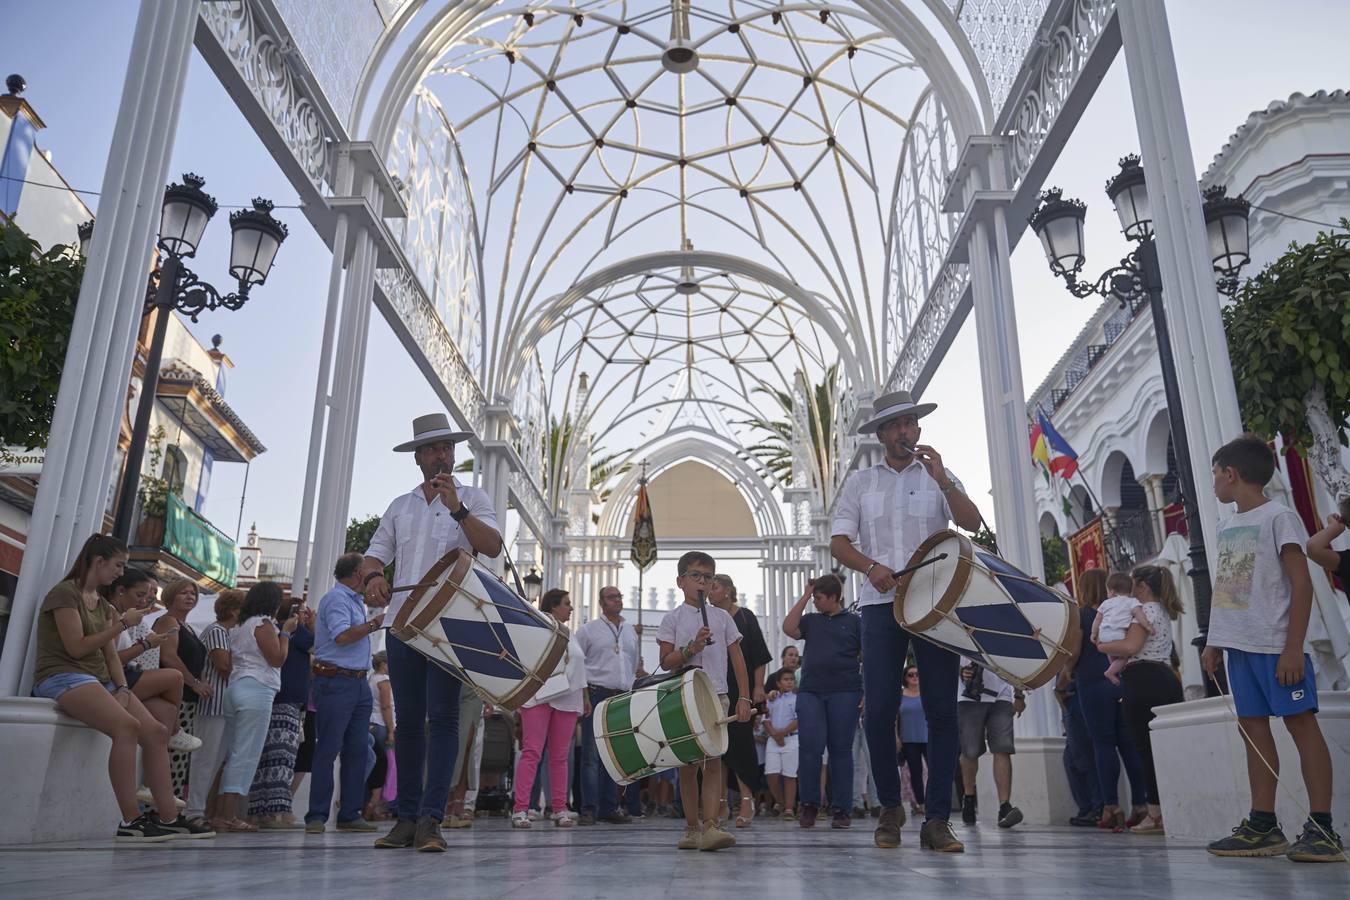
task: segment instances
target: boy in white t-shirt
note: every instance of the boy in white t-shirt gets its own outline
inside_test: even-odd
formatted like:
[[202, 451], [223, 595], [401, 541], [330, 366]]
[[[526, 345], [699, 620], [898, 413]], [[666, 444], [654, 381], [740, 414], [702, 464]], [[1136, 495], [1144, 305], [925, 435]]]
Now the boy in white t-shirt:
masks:
[[[748, 675], [740, 645], [741, 635], [731, 615], [707, 601], [706, 592], [716, 571], [714, 558], [700, 551], [689, 551], [677, 563], [677, 585], [684, 595], [684, 603], [665, 615], [656, 633], [662, 668], [672, 671], [688, 666], [701, 667], [714, 685], [725, 710], [728, 694], [727, 671], [729, 661], [738, 685], [738, 698], [734, 712], [738, 722], [749, 722], [752, 712]], [[713, 851], [733, 846], [736, 840], [716, 819], [726, 785], [721, 758], [712, 758], [679, 767], [680, 791], [688, 827], [677, 848]], [[696, 799], [702, 796], [703, 828], [699, 828], [699, 804]], [[703, 774], [701, 795], [699, 788], [700, 768]]]
[[[1123, 640], [1131, 624], [1138, 624], [1150, 635], [1153, 631], [1141, 604], [1130, 593], [1134, 585], [1129, 576], [1122, 573], [1115, 573], [1107, 579], [1108, 597], [1099, 605], [1092, 629], [1092, 638], [1094, 645]], [[1124, 667], [1129, 658], [1112, 656], [1111, 661], [1104, 673], [1106, 678], [1114, 684], [1121, 684], [1119, 673]]]
[[768, 701], [768, 715], [765, 729], [769, 737], [765, 747], [765, 775], [771, 793], [781, 809], [784, 822], [796, 819], [794, 811], [799, 761], [796, 681], [794, 672], [784, 669], [779, 675], [776, 695]]
[[[1297, 513], [1264, 497], [1263, 488], [1274, 476], [1275, 458], [1267, 442], [1259, 436], [1248, 434], [1221, 447], [1212, 457], [1214, 489], [1219, 502], [1236, 504], [1236, 512], [1219, 523], [1218, 552], [1207, 641], [1201, 663], [1212, 678], [1226, 650], [1229, 687], [1246, 747], [1252, 810], [1230, 836], [1210, 843], [1207, 850], [1214, 855], [1248, 857], [1286, 854], [1290, 860], [1304, 862], [1346, 862], [1344, 847], [1334, 830], [1331, 809], [1333, 778], [1331, 756], [1317, 719], [1318, 700], [1312, 660], [1303, 650], [1312, 607], [1312, 584], [1304, 549], [1307, 533]], [[1311, 812], [1297, 841], [1290, 845], [1274, 816], [1279, 760], [1270, 723], [1270, 716], [1282, 718], [1297, 750]]]

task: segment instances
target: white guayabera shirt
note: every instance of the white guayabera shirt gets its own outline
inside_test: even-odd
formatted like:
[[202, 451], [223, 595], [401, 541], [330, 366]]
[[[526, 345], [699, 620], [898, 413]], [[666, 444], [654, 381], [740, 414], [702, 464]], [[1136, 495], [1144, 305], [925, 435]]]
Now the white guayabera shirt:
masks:
[[[461, 525], [453, 519], [437, 494], [429, 504], [420, 484], [411, 491], [394, 499], [383, 515], [366, 554], [387, 563], [393, 561], [396, 583], [411, 584], [418, 582], [434, 563], [454, 547], [473, 552], [473, 548]], [[500, 533], [496, 515], [489, 497], [482, 489], [464, 485], [456, 478], [454, 482], [457, 494], [471, 514]], [[409, 594], [402, 592], [392, 595], [385, 621], [391, 623]]]
[[[893, 570], [905, 566], [919, 546], [931, 533], [949, 527], [951, 514], [946, 497], [917, 457], [903, 471], [897, 471], [885, 462], [855, 472], [848, 477], [838, 498], [831, 534], [845, 536], [864, 554]], [[893, 592], [883, 595], [864, 577], [859, 594], [859, 603], [863, 606], [893, 602]], [[964, 493], [964, 487], [949, 469], [944, 472], [956, 489]]]

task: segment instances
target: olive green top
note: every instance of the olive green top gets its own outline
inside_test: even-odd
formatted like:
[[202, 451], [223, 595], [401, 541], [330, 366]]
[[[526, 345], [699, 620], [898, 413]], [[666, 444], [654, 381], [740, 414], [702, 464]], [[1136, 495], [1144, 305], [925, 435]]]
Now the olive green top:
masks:
[[86, 608], [81, 587], [75, 581], [63, 581], [47, 594], [40, 611], [37, 632], [37, 648], [34, 684], [56, 674], [74, 672], [88, 674], [104, 682], [112, 680], [102, 646], [81, 657], [72, 657], [67, 651], [61, 639], [55, 618], [55, 609], [72, 608], [78, 610], [85, 636], [95, 634], [107, 628], [119, 615], [115, 608], [102, 596], [93, 610]]

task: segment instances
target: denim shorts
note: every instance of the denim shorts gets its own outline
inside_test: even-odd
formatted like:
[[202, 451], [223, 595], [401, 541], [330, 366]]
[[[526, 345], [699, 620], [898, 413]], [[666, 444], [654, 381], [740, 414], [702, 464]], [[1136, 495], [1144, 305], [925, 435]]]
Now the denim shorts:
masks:
[[[57, 700], [66, 692], [74, 688], [89, 684], [96, 684], [100, 681], [95, 677], [86, 673], [72, 672], [65, 672], [52, 675], [34, 685], [32, 692], [34, 696], [53, 700]], [[111, 694], [116, 688], [115, 682], [110, 681], [102, 683]]]

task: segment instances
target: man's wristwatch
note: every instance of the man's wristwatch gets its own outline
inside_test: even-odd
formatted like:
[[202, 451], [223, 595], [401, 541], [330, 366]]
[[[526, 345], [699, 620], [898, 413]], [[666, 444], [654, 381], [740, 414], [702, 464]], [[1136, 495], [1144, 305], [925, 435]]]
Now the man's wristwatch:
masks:
[[451, 517], [457, 522], [462, 522], [471, 515], [470, 511], [465, 504], [461, 501], [458, 509], [450, 513]]

